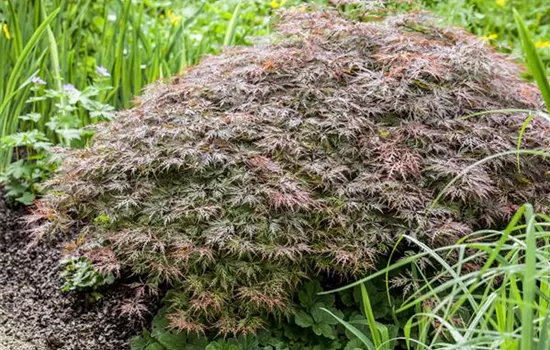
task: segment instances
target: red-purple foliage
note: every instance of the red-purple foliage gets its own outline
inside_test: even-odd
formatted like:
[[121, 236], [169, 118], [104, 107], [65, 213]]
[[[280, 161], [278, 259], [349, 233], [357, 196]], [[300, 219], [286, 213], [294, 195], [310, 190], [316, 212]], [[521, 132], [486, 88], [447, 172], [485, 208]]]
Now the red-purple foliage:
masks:
[[[519, 173], [514, 156], [502, 157], [484, 163], [462, 177], [434, 209], [430, 209], [432, 201], [449, 180], [471, 164], [487, 156], [514, 149], [525, 115], [486, 115], [463, 120], [457, 118], [473, 112], [501, 108], [537, 108], [540, 100], [535, 87], [519, 79], [520, 68], [463, 30], [435, 27], [423, 16], [392, 17], [380, 22], [358, 22], [329, 11], [308, 13], [296, 10], [283, 14], [273, 43], [259, 47], [227, 49], [222, 55], [208, 58], [169, 84], [150, 87], [136, 108], [121, 113], [114, 122], [100, 126], [90, 148], [66, 151], [69, 157], [51, 183], [52, 192], [44, 198], [37, 213], [51, 218], [39, 228], [43, 231], [76, 226], [114, 252], [119, 264], [154, 283], [168, 283], [176, 289], [170, 302], [172, 326], [189, 331], [216, 330], [223, 334], [255, 331], [267, 314], [283, 314], [292, 309], [291, 298], [298, 283], [318, 273], [354, 278], [370, 270], [403, 233], [413, 234], [431, 246], [451, 243], [476, 228], [500, 226], [526, 200], [546, 208], [549, 199], [548, 160], [523, 155]], [[536, 119], [526, 130], [523, 148], [550, 149], [549, 126]], [[111, 256], [103, 250], [97, 257]]]

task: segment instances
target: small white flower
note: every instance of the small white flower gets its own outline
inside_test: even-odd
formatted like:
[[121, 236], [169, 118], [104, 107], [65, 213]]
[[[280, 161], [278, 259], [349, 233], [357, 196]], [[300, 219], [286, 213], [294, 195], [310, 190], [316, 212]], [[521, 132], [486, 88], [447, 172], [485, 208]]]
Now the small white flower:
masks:
[[46, 82], [39, 77], [37, 76], [36, 76], [31, 79], [32, 84], [33, 83], [39, 85], [46, 85]]
[[63, 88], [66, 92], [76, 92], [78, 91], [74, 85], [70, 84], [65, 84], [64, 83]]
[[101, 66], [97, 66], [96, 69], [96, 73], [101, 76], [105, 77], [109, 77], [111, 76], [109, 72], [105, 67]]

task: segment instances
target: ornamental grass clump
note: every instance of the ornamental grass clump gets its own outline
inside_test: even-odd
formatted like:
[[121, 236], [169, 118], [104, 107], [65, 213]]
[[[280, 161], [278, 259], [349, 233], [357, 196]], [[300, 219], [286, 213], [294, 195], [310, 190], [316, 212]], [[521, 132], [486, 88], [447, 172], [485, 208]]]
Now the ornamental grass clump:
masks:
[[[521, 68], [461, 29], [436, 27], [425, 15], [397, 16], [374, 22], [362, 22], [331, 11], [305, 11], [299, 9], [282, 14], [272, 43], [250, 48], [232, 48], [217, 56], [210, 57], [169, 83], [149, 87], [135, 108], [121, 113], [115, 121], [99, 126], [92, 144], [84, 150], [65, 150], [67, 158], [35, 212], [38, 217], [49, 219], [38, 228], [39, 234], [76, 228], [102, 247], [87, 253], [99, 268], [126, 271], [143, 276], [150, 284], [169, 285], [173, 290], [168, 301], [170, 326], [192, 332], [216, 331], [222, 334], [249, 333], [259, 329], [268, 315], [285, 315], [292, 311], [292, 297], [299, 283], [318, 275], [339, 279], [355, 278], [374, 268], [403, 232], [414, 236], [431, 247], [451, 244], [476, 228], [501, 226], [526, 201], [548, 208], [550, 161], [526, 155], [520, 158], [519, 168], [515, 155], [491, 159], [468, 172], [432, 207], [432, 202], [448, 182], [468, 166], [488, 156], [515, 149], [526, 114], [489, 114], [463, 119], [459, 118], [478, 111], [507, 108], [536, 109], [541, 101], [536, 88], [520, 79]], [[550, 148], [549, 126], [536, 117], [523, 133], [522, 148], [546, 149]]]

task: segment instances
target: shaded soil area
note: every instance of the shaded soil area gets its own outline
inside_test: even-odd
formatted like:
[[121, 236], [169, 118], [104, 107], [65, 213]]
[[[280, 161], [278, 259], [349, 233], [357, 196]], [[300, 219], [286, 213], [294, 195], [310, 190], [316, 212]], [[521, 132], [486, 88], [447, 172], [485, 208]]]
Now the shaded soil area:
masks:
[[126, 297], [127, 288], [119, 287], [110, 288], [99, 302], [90, 304], [80, 295], [62, 293], [60, 289], [63, 283], [59, 275], [62, 241], [29, 247], [29, 237], [20, 223], [20, 218], [25, 212], [11, 210], [0, 199], [0, 350], [64, 349], [69, 350], [93, 350], [128, 349], [128, 339], [140, 331], [140, 325], [132, 324], [120, 317], [120, 305]]

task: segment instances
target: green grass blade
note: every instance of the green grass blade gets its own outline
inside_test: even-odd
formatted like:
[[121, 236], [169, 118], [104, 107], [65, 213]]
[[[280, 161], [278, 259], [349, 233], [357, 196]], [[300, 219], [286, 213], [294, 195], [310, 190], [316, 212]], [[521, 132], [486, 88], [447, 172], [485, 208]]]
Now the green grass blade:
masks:
[[521, 350], [529, 350], [534, 348], [534, 343], [533, 339], [535, 334], [534, 329], [534, 308], [535, 292], [537, 288], [536, 265], [537, 261], [536, 254], [537, 247], [536, 240], [536, 234], [534, 225], [535, 221], [535, 217], [532, 206], [528, 206], [525, 214], [527, 223], [526, 234], [526, 242], [525, 269], [523, 279], [523, 306], [521, 320], [522, 320], [521, 335]]
[[380, 335], [377, 327], [375, 318], [372, 309], [368, 293], [364, 284], [363, 283], [360, 285], [361, 295], [362, 301], [363, 311], [368, 321], [368, 325], [375, 345], [377, 349], [381, 346], [382, 342], [380, 338]]
[[535, 45], [533, 42], [531, 34], [527, 28], [524, 21], [516, 10], [514, 10], [514, 17], [519, 34], [524, 53], [526, 57], [528, 69], [533, 76], [540, 90], [548, 111], [550, 108], [550, 84], [546, 75], [545, 67], [538, 53]]
[[15, 51], [16, 57], [20, 56], [23, 49], [21, 29], [18, 16], [17, 17], [16, 11], [13, 5], [13, 1], [11, 0], [8, 3], [9, 10], [12, 21], [12, 35], [15, 42]]
[[233, 44], [235, 38], [235, 34], [237, 26], [241, 8], [243, 2], [239, 2], [235, 9], [233, 13], [227, 29], [225, 35], [223, 46], [229, 46]]
[[334, 314], [330, 311], [324, 308], [319, 308], [322, 310], [328, 313], [358, 338], [366, 346], [368, 350], [376, 350], [376, 348], [372, 341], [364, 334], [358, 329], [354, 326], [340, 318]]
[[469, 172], [474, 168], [480, 165], [497, 158], [509, 155], [526, 154], [536, 155], [544, 157], [550, 156], [550, 153], [545, 151], [539, 150], [515, 150], [511, 151], [507, 151], [492, 155], [484, 158], [470, 165], [462, 170], [459, 174], [449, 181], [436, 197], [432, 203], [431, 207], [435, 208], [437, 204], [444, 196], [447, 190], [453, 185], [461, 178], [467, 173]]
[[462, 120], [469, 119], [473, 117], [486, 115], [495, 114], [503, 114], [522, 113], [533, 114], [537, 112], [537, 111], [526, 109], [517, 109], [512, 108], [508, 109], [502, 109], [490, 110], [473, 113], [463, 116], [457, 119]]
[[541, 326], [541, 331], [539, 337], [539, 339], [536, 350], [548, 350], [550, 347], [549, 335], [550, 321], [550, 309], [546, 309], [546, 314], [544, 318], [544, 320]]
[[517, 152], [518, 150], [517, 159], [517, 164], [518, 172], [521, 172], [521, 163], [520, 165], [521, 160], [521, 156], [519, 152], [520, 152], [523, 139], [526, 130], [528, 126], [531, 122], [535, 115], [530, 113], [528, 117], [522, 125], [522, 127], [519, 133], [517, 141]]
[[[54, 34], [49, 24], [46, 27], [46, 31], [47, 31], [49, 48], [50, 52], [51, 64], [54, 74], [54, 78], [56, 87], [60, 92], [62, 89], [62, 85], [63, 85], [60, 71], [59, 56], [56, 39]], [[47, 18], [46, 10], [45, 9], [44, 4], [40, 1], [41, 12], [43, 17]]]

